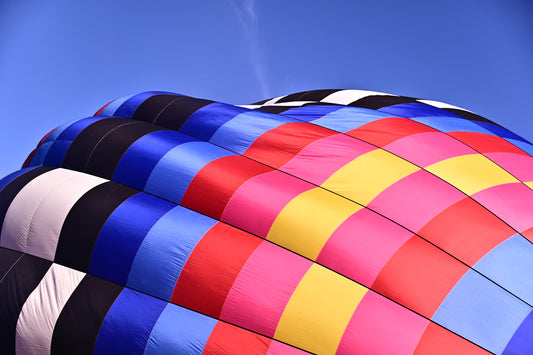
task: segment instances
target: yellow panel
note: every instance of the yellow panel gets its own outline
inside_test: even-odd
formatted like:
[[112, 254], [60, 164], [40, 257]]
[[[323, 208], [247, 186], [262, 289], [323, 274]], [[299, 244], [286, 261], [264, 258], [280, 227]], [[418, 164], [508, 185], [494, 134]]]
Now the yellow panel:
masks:
[[334, 354], [336, 351], [345, 330], [356, 308], [367, 291], [366, 288], [317, 264], [313, 264], [295, 290], [286, 307], [278, 324], [274, 338], [317, 354]]
[[480, 154], [474, 154], [472, 155], [465, 155], [447, 159], [429, 166], [426, 169], [459, 189], [468, 195], [470, 195], [490, 187], [502, 184], [509, 183], [520, 182], [503, 169], [487, 158]]
[[362, 204], [367, 205], [371, 200], [388, 187], [402, 178], [415, 172], [421, 168], [382, 149], [376, 149], [355, 159], [337, 171], [327, 180], [322, 185], [323, 187], [347, 197]]
[[308, 258], [315, 260], [318, 256], [322, 248], [328, 239], [341, 223], [354, 213], [362, 208], [362, 207], [340, 196], [334, 194], [321, 188], [316, 188], [307, 191], [297, 196], [288, 204], [284, 208], [276, 218], [266, 238], [273, 242]]
[[532, 189], [533, 189], [533, 182], [525, 182], [525, 185]]

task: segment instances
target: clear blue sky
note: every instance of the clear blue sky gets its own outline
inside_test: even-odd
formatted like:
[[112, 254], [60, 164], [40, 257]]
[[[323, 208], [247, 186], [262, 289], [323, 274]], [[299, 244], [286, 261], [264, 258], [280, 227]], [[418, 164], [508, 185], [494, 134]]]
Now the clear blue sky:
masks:
[[297, 91], [322, 88], [346, 88], [374, 90], [443, 101], [472, 110], [533, 141], [533, 119], [530, 107], [533, 100], [533, 0], [448, 0], [444, 1], [350, 0], [248, 0], [116, 1], [112, 0], [60, 1], [0, 0], [0, 106], [2, 110], [0, 137], [0, 177], [17, 169], [42, 136], [60, 124], [92, 115], [102, 105], [115, 98], [147, 90], [164, 90], [236, 104], [244, 104]]

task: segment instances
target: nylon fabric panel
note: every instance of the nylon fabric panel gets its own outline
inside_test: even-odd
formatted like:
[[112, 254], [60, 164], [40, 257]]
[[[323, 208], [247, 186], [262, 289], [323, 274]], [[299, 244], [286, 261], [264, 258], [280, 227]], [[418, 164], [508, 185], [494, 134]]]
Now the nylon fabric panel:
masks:
[[246, 331], [226, 323], [218, 322], [213, 330], [208, 340], [204, 349], [203, 354], [207, 355], [228, 354], [236, 354], [241, 353], [245, 348], [247, 353], [256, 354], [267, 354], [269, 347], [273, 340], [251, 332]]
[[519, 181], [500, 167], [492, 162], [484, 156], [475, 154], [477, 155], [471, 155], [456, 157], [439, 162], [427, 167], [426, 170], [436, 175], [459, 189], [469, 195], [494, 186]]
[[327, 179], [321, 186], [364, 205], [367, 204], [386, 188], [403, 178], [419, 170], [418, 167], [381, 149], [377, 149], [358, 157], [341, 168]]
[[197, 111], [202, 108], [209, 105], [214, 104], [214, 101], [195, 98], [183, 96], [183, 97], [178, 98], [172, 102], [161, 111], [153, 123], [158, 125], [176, 130], [180, 130], [183, 125], [189, 118], [192, 115]]
[[[84, 272], [88, 272], [92, 252], [99, 233], [105, 222], [114, 210], [127, 199], [138, 193], [138, 191], [128, 187], [112, 182], [106, 182], [97, 186], [90, 190], [85, 194], [73, 205], [65, 219], [59, 236], [54, 261], [61, 264]], [[89, 218], [87, 211], [91, 211]]]
[[140, 103], [132, 114], [130, 118], [133, 120], [144, 121], [144, 122], [153, 123], [157, 118], [160, 113], [169, 105], [173, 102], [182, 98], [184, 96], [165, 94], [160, 94], [158, 95], [154, 95], [146, 99]]
[[489, 355], [490, 353], [486, 350], [463, 338], [458, 336], [446, 329], [432, 322], [430, 322], [424, 332], [413, 354], [416, 355], [438, 355], [461, 354], [484, 355]]
[[149, 91], [138, 94], [134, 95], [128, 98], [115, 110], [114, 115], [122, 117], [130, 117], [141, 103], [147, 99], [155, 95], [172, 94], [172, 93], [160, 91]]
[[202, 238], [185, 264], [176, 284], [171, 300], [172, 302], [219, 319], [226, 298], [236, 278], [250, 256], [258, 246], [262, 243], [261, 239], [222, 223], [217, 223]]
[[133, 121], [133, 124], [123, 125], [111, 131], [97, 143], [88, 160], [85, 171], [90, 174], [106, 178], [110, 180], [118, 164], [123, 155], [130, 146], [137, 140], [143, 136], [163, 129], [163, 128], [143, 122], [137, 122]]
[[23, 354], [36, 354], [49, 353], [51, 349], [52, 336], [55, 325], [61, 311], [74, 290], [78, 285], [85, 274], [75, 270], [56, 264], [52, 264], [35, 290], [29, 296], [21, 310], [16, 327], [16, 352]]
[[290, 298], [301, 279], [311, 266], [312, 262], [280, 247], [265, 241], [260, 244], [247, 260], [234, 282], [227, 296], [219, 318], [230, 323], [259, 333], [269, 337], [273, 337], [280, 318]]
[[533, 330], [533, 312], [530, 312], [527, 317], [526, 317], [512, 337], [508, 344], [506, 346], [502, 354], [505, 355], [521, 354], [522, 355], [529, 355], [533, 354], [533, 340], [531, 337]]
[[511, 153], [529, 156], [528, 154], [511, 143], [500, 137], [486, 134], [471, 132], [449, 132], [448, 134], [471, 147], [480, 153], [484, 154], [493, 152], [504, 153]]
[[48, 270], [51, 265], [50, 261], [45, 260], [24, 254], [18, 261], [0, 281], [0, 311], [0, 346], [6, 353], [13, 354], [15, 353], [16, 326], [20, 312], [26, 300], [38, 285]]
[[135, 94], [133, 95], [129, 95], [124, 97], [118, 98], [110, 102], [103, 107], [96, 113], [95, 112], [95, 116], [113, 116], [116, 110], [125, 102], [132, 97], [136, 95]]
[[274, 129], [268, 131], [259, 136], [243, 154], [245, 156], [262, 163], [275, 168], [279, 168], [290, 160], [309, 144], [318, 140], [335, 134], [336, 133], [310, 124], [296, 122], [286, 123]]
[[131, 145], [124, 154], [118, 163], [114, 172], [112, 180], [138, 189], [143, 190], [151, 173], [162, 157], [172, 149], [182, 144], [193, 141], [196, 139], [174, 131], [157, 131], [146, 135], [140, 138]]
[[60, 313], [54, 328], [51, 343], [51, 354], [92, 354], [99, 331], [106, 315], [115, 300], [123, 289], [123, 287], [108, 281], [87, 274], [81, 281], [68, 300]]
[[316, 259], [325, 244], [333, 232], [350, 216], [362, 208], [354, 203], [320, 188], [315, 188], [302, 193], [296, 197], [286, 206], [282, 210], [274, 222], [267, 236], [268, 240], [284, 247], [312, 260]]
[[409, 118], [414, 117], [450, 117], [463, 119], [461, 117], [449, 111], [436, 107], [419, 102], [408, 100], [412, 102], [397, 103], [392, 105], [388, 105], [379, 109], [379, 111], [386, 112], [390, 114], [396, 115]]
[[372, 285], [372, 289], [390, 299], [426, 317], [430, 318], [438, 308], [448, 293], [469, 269], [463, 264], [420, 238], [413, 237], [400, 248], [384, 267]]
[[144, 354], [147, 343], [153, 328], [164, 309], [167, 303], [153, 297], [125, 288], [116, 299], [106, 316], [100, 329], [94, 350], [94, 354]]
[[144, 353], [145, 355], [170, 354], [201, 354], [203, 351], [208, 339], [218, 321], [206, 316], [172, 304], [167, 304], [153, 328], [146, 346]]
[[36, 149], [34, 150], [34, 154], [32, 158], [28, 157], [25, 163], [28, 166], [35, 166], [42, 165], [47, 154], [52, 145], [57, 138], [65, 129], [71, 125], [71, 123], [67, 123], [60, 126], [49, 132], [39, 143]]
[[[318, 119], [340, 109], [344, 108], [343, 106], [327, 105], [313, 105], [309, 106], [305, 106], [290, 108], [285, 107], [284, 110], [283, 115], [289, 117], [305, 122], [310, 122]], [[275, 107], [284, 108], [279, 106], [269, 106], [271, 107]], [[266, 107], [262, 107], [261, 109]]]
[[220, 219], [228, 202], [237, 189], [248, 180], [258, 175], [265, 174], [274, 170], [271, 168], [239, 155], [231, 155], [231, 156], [220, 158], [208, 164], [198, 172], [189, 185], [182, 199], [181, 204], [186, 207], [207, 215], [216, 219]]
[[283, 313], [275, 333], [275, 339], [282, 341], [314, 353], [329, 354], [335, 353], [344, 332], [353, 313], [368, 289], [349, 280], [317, 264], [313, 264], [300, 282], [289, 301]]
[[380, 95], [370, 95], [360, 98], [348, 105], [353, 106], [362, 107], [375, 110], [382, 110], [382, 108], [388, 108], [388, 106], [399, 105], [407, 103], [415, 103], [417, 99], [407, 97], [390, 95], [386, 94]]
[[324, 116], [310, 122], [313, 124], [339, 132], [347, 132], [370, 122], [391, 116], [389, 115], [362, 108], [349, 107], [345, 107], [327, 114]]
[[135, 256], [142, 242], [151, 228], [162, 216], [176, 206], [174, 204], [144, 193], [140, 193], [131, 197], [115, 209], [102, 228], [95, 244], [89, 268], [90, 273], [120, 284], [125, 285]]
[[373, 91], [359, 90], [350, 89], [348, 90], [338, 90], [324, 98], [322, 101], [325, 102], [337, 103], [338, 104], [347, 105], [353, 102], [355, 102], [368, 96], [379, 96], [385, 95], [395, 97], [396, 95], [385, 94], [385, 93]]
[[150, 230], [144, 239], [137, 252], [128, 277], [127, 286], [166, 300], [170, 300], [174, 287], [183, 268], [193, 250], [204, 235], [214, 226], [217, 221], [179, 206], [177, 206], [161, 217]]

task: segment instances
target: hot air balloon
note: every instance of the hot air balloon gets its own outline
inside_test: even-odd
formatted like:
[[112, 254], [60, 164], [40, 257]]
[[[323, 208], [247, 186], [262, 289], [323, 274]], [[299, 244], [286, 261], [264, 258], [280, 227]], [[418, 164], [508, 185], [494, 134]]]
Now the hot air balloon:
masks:
[[90, 117], [55, 128], [41, 140], [21, 169], [0, 180], [0, 347], [3, 353], [252, 354], [533, 354], [533, 278], [533, 147], [527, 140], [472, 112], [440, 102], [359, 90], [312, 90], [238, 106], [166, 92], [147, 92], [114, 100]]

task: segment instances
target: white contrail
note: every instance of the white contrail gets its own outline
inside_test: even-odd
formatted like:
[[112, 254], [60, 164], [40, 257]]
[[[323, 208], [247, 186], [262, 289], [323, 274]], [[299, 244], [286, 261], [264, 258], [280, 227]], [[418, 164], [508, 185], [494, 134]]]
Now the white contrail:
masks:
[[251, 58], [253, 68], [261, 90], [263, 97], [270, 97], [270, 90], [269, 90], [265, 74], [263, 59], [258, 44], [258, 21], [255, 9], [255, 0], [228, 0], [228, 1], [235, 11], [243, 30], [246, 39], [249, 45], [249, 54]]

